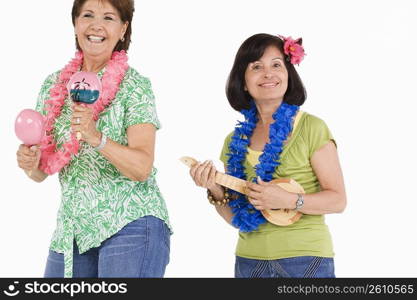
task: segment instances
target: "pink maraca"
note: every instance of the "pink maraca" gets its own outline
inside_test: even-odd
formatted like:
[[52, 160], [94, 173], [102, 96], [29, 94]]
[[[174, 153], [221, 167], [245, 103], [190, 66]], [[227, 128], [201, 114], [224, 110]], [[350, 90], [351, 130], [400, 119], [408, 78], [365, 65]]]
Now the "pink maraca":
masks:
[[45, 124], [44, 117], [38, 112], [34, 110], [30, 109], [23, 109], [18, 115], [15, 122], [15, 131], [16, 135], [25, 145], [30, 146], [39, 144], [45, 133], [45, 128], [44, 130]]
[[[102, 88], [101, 82], [99, 78], [96, 73], [80, 71], [74, 74], [70, 79], [67, 85], [68, 93], [73, 101], [80, 103], [83, 105], [90, 105], [99, 99]], [[76, 131], [76, 136], [77, 140], [81, 140], [81, 133]]]
[[99, 78], [96, 73], [90, 72], [85, 72], [81, 71], [83, 72], [78, 72], [73, 75], [70, 79], [67, 85], [68, 92], [71, 97], [73, 101], [88, 104], [93, 104], [99, 97], [102, 89], [101, 82]]

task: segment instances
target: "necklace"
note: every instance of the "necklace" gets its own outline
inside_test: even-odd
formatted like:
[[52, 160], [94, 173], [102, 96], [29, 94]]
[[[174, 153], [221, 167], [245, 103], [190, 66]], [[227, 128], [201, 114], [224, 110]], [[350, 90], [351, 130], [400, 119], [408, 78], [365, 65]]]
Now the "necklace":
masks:
[[[76, 138], [75, 133], [71, 132], [70, 140], [65, 142], [59, 150], [53, 136], [53, 131], [56, 120], [60, 115], [66, 99], [68, 95], [67, 84], [71, 78], [81, 67], [83, 60], [83, 56], [82, 52], [77, 52], [75, 56], [64, 68], [60, 73], [57, 82], [50, 90], [50, 98], [45, 101], [45, 109], [48, 113], [45, 117], [45, 125], [46, 133], [41, 142], [40, 148], [42, 153], [40, 161], [40, 169], [50, 175], [58, 172], [71, 161], [72, 155], [77, 155], [79, 148], [79, 143]], [[102, 78], [102, 91], [98, 100], [92, 104], [93, 114], [94, 121], [97, 121], [99, 115], [111, 102], [115, 98], [128, 67], [126, 51], [115, 51], [107, 65], [106, 70]]]
[[[269, 134], [270, 142], [265, 145], [262, 155], [259, 158], [259, 163], [255, 167], [256, 175], [260, 177], [263, 181], [268, 182], [272, 180], [273, 173], [280, 163], [280, 155], [283, 149], [284, 144], [292, 130], [293, 122], [293, 118], [296, 114], [299, 107], [295, 105], [291, 105], [283, 102], [272, 116], [274, 121], [269, 128]], [[250, 109], [241, 111], [245, 118], [244, 121], [237, 124], [229, 146], [227, 169], [227, 174], [246, 180], [245, 169], [243, 163], [245, 160], [250, 140], [258, 120], [256, 107], [253, 102]], [[261, 212], [255, 209], [251, 203], [247, 200], [246, 196], [236, 191], [230, 190], [231, 198], [234, 199], [229, 202], [229, 206], [231, 207], [234, 214], [232, 221], [233, 225], [237, 227], [244, 232], [250, 232], [257, 229], [259, 225], [265, 223], [266, 221]]]

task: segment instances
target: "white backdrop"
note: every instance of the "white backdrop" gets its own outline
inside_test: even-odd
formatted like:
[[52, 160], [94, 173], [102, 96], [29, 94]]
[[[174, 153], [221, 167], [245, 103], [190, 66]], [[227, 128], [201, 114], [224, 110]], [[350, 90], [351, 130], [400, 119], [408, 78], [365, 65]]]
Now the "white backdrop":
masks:
[[[185, 154], [201, 159], [214, 159], [217, 166], [222, 168], [218, 158], [224, 137], [230, 132], [240, 116], [229, 107], [224, 91], [225, 83], [238, 47], [250, 35], [262, 32], [302, 37], [307, 55], [298, 69], [309, 95], [303, 109], [325, 120], [337, 140], [348, 196], [348, 206], [343, 214], [328, 215], [326, 219], [332, 233], [335, 251], [336, 275], [340, 277], [393, 277], [417, 275], [415, 228], [416, 195], [413, 189], [417, 164], [414, 126], [416, 105], [415, 82], [417, 43], [415, 38], [417, 25], [413, 1], [347, 1], [291, 1], [263, 0], [203, 1], [181, 0], [173, 1], [137, 0], [131, 48], [129, 52], [130, 64], [152, 80], [159, 116], [163, 127], [157, 134], [156, 166], [159, 170], [157, 179], [168, 206], [174, 233], [171, 244], [171, 260], [166, 272], [166, 277], [232, 277], [237, 232], [217, 215], [205, 197], [205, 190], [193, 185], [186, 167], [177, 159]], [[2, 70], [1, 74], [2, 106], [5, 110], [0, 119], [1, 133], [1, 169], [0, 178], [2, 194], [0, 201], [0, 277], [42, 277], [60, 198], [58, 179], [55, 175], [40, 184], [30, 181], [17, 166], [15, 154], [19, 143], [14, 133], [14, 120], [20, 110], [34, 107], [39, 89], [46, 76], [64, 66], [73, 56], [75, 48], [70, 15], [72, 0], [48, 0], [38, 1], [22, 0], [3, 3], [0, 21]]]

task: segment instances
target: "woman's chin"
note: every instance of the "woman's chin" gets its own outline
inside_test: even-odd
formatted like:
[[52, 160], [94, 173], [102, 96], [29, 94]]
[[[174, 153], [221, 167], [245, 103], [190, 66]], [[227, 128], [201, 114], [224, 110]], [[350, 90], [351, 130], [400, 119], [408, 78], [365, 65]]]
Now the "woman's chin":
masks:
[[91, 47], [82, 47], [83, 54], [86, 56], [91, 56], [98, 57], [102, 56], [105, 57], [109, 57], [109, 53], [111, 56], [112, 50], [107, 47], [93, 46], [89, 46]]
[[273, 95], [269, 96], [265, 96], [256, 98], [253, 98], [259, 103], [272, 103], [270, 102], [276, 103], [274, 102], [278, 103], [282, 102], [283, 98], [283, 96], [281, 95]]

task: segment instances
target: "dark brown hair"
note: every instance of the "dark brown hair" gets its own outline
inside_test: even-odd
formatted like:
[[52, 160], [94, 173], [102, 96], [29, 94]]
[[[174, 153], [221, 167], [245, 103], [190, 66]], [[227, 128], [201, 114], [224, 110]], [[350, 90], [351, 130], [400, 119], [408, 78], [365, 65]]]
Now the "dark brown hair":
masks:
[[[106, 1], [110, 3], [118, 12], [120, 16], [122, 22], [124, 23], [128, 22], [128, 26], [126, 32], [124, 36], [124, 40], [123, 42], [119, 40], [114, 49], [114, 51], [128, 50], [131, 40], [131, 35], [132, 21], [134, 10], [134, 0], [101, 0]], [[72, 22], [75, 27], [75, 19], [79, 17], [82, 7], [87, 0], [74, 0], [72, 11]], [[76, 38], [76, 46], [78, 50], [81, 50], [77, 40]]]
[[[266, 49], [270, 46], [275, 46], [284, 56], [284, 42], [277, 36], [262, 33], [253, 35], [243, 42], [238, 51], [226, 85], [226, 95], [230, 104], [235, 110], [240, 111], [243, 109], [249, 109], [252, 98], [248, 91], [244, 91], [245, 83], [245, 72], [249, 63], [256, 61], [262, 57]], [[287, 103], [300, 106], [305, 102], [307, 95], [303, 84], [294, 66], [286, 57], [285, 63], [288, 73], [288, 86], [283, 101]]]

